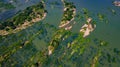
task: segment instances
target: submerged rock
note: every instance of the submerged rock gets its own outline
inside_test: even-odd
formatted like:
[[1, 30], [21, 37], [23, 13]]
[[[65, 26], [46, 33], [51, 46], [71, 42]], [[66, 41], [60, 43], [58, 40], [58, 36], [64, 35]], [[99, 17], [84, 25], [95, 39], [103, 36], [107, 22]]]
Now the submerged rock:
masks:
[[115, 1], [113, 3], [115, 6], [119, 6], [120, 8], [120, 1]]

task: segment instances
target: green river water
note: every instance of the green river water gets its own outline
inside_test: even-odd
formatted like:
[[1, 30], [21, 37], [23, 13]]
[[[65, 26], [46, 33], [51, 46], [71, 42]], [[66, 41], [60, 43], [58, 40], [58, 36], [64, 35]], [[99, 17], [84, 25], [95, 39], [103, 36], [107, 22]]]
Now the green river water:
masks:
[[[86, 0], [67, 0], [73, 2], [76, 7], [77, 12], [77, 16], [78, 14], [82, 16], [84, 15], [82, 14], [81, 13], [82, 9], [84, 8], [88, 10], [90, 15], [96, 22], [96, 28], [87, 38], [91, 40], [90, 45], [95, 45], [94, 48], [90, 46], [87, 49], [86, 47], [87, 51], [84, 54], [80, 56], [76, 54], [74, 54], [72, 58], [70, 60], [67, 58], [65, 57], [69, 57], [69, 54], [64, 56], [62, 53], [65, 51], [70, 51], [66, 49], [64, 44], [65, 44], [72, 40], [74, 40], [74, 36], [65, 41], [61, 42], [62, 45], [64, 45], [57, 48], [59, 49], [55, 51], [53, 55], [50, 56], [42, 67], [90, 67], [91, 61], [93, 58], [93, 57], [97, 52], [99, 48], [96, 47], [96, 40], [102, 40], [107, 42], [108, 43], [107, 47], [100, 48], [100, 50], [103, 50], [105, 54], [103, 57], [101, 57], [100, 61], [102, 61], [101, 64], [98, 64], [98, 67], [120, 67], [120, 59], [115, 62], [110, 61], [108, 64], [109, 59], [107, 62], [108, 56], [104, 56], [109, 53], [110, 53], [110, 55], [116, 58], [120, 58], [120, 55], [113, 55], [115, 54], [111, 51], [108, 51], [115, 48], [119, 50], [120, 50], [120, 7], [117, 7], [112, 4], [113, 3], [111, 2], [115, 0], [93, 0], [94, 1]], [[64, 8], [62, 3], [61, 0], [47, 0], [45, 4], [46, 4], [46, 8], [48, 12], [48, 13], [45, 19], [39, 22], [34, 24], [34, 25], [23, 30], [19, 32], [5, 36], [0, 36], [1, 37], [0, 42], [0, 57], [6, 54], [9, 56], [1, 63], [0, 67], [21, 67], [21, 66], [25, 65], [29, 64], [28, 60], [29, 61], [31, 57], [37, 54], [37, 52], [44, 50], [46, 51], [50, 41], [51, 41], [52, 37], [56, 31], [57, 30], [60, 28], [58, 27], [62, 18], [63, 12], [63, 8]], [[18, 2], [19, 3], [17, 4], [14, 3], [13, 4], [17, 7], [15, 10], [16, 13], [19, 10], [24, 9], [29, 6], [30, 6], [39, 2], [39, 0], [30, 0], [26, 5], [25, 2], [22, 0], [23, 1], [18, 0]], [[73, 27], [71, 31], [72, 32], [75, 34], [78, 34], [81, 27], [85, 22], [87, 20], [83, 19], [79, 19], [76, 17], [75, 16], [75, 21], [76, 23]], [[106, 23], [105, 21], [101, 21], [97, 18], [97, 14], [99, 13], [105, 15], [105, 20], [106, 18], [108, 22]], [[31, 44], [27, 45], [21, 49], [18, 47], [23, 43], [29, 40]], [[116, 14], [113, 14], [111, 11], [112, 9], [115, 10]], [[59, 4], [50, 4], [53, 2], [57, 1]], [[61, 61], [55, 59], [61, 59], [59, 58], [64, 57]], [[36, 59], [35, 58], [33, 62], [35, 62], [38, 60]], [[23, 5], [19, 7], [19, 5], [18, 4], [19, 4], [23, 4]], [[14, 10], [12, 14], [11, 16], [15, 15], [14, 14]], [[40, 57], [36, 57], [37, 59], [42, 58]], [[41, 31], [42, 29], [42, 33]]]

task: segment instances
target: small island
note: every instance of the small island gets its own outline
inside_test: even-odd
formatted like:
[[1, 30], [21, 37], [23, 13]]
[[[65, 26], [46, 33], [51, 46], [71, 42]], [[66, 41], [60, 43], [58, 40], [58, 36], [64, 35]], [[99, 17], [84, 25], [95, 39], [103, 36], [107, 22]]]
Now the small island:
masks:
[[59, 30], [55, 32], [55, 36], [54, 34], [53, 37], [50, 42], [48, 48], [48, 55], [50, 55], [57, 49], [61, 42], [67, 39], [71, 34], [71, 32], [67, 30], [63, 29], [59, 29]]
[[112, 3], [116, 6], [120, 7], [120, 1], [115, 1]]
[[[67, 28], [64, 26], [66, 26], [72, 21], [73, 21], [76, 13], [76, 9], [75, 5], [71, 2], [68, 2], [64, 0], [62, 0], [62, 1], [64, 5], [64, 12], [63, 17], [59, 26], [61, 28], [65, 28], [63, 27]], [[72, 28], [70, 27], [72, 26], [68, 27], [68, 28]]]
[[7, 21], [0, 22], [0, 35], [6, 35], [11, 33], [15, 33], [19, 31], [28, 27], [29, 26], [30, 26], [36, 22], [41, 20], [45, 18], [47, 13], [46, 9], [45, 11], [45, 6], [44, 1], [42, 1], [36, 5], [31, 6], [26, 8], [26, 9], [20, 12], [11, 18], [6, 20]]
[[89, 35], [96, 27], [96, 25], [92, 23], [92, 18], [88, 18], [86, 22], [88, 23], [84, 24], [80, 30], [81, 33], [83, 33], [83, 37], [85, 37]]
[[10, 3], [7, 3], [1, 0], [0, 1], [0, 12], [4, 11], [5, 10], [14, 9], [16, 7]]

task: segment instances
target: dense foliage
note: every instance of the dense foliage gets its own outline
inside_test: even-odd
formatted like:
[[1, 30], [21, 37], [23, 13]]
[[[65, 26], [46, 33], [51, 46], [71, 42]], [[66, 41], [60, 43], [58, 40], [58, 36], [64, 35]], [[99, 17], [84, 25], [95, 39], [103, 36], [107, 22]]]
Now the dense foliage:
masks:
[[14, 9], [16, 7], [10, 3], [6, 3], [0, 0], [0, 11], [1, 11], [5, 9], [8, 9], [6, 10], [10, 9]]
[[76, 8], [72, 2], [63, 1], [64, 7], [65, 8], [62, 20], [61, 21], [61, 25], [67, 23], [67, 21], [71, 21], [71, 19], [73, 19], [75, 15], [74, 12], [75, 12], [75, 8]]
[[13, 17], [9, 19], [4, 22], [5, 21], [1, 22], [0, 23], [0, 27], [1, 31], [3, 29], [9, 30], [10, 29], [14, 29], [18, 26], [25, 23], [26, 22], [32, 22], [32, 20], [37, 18], [41, 18], [45, 15], [44, 14], [46, 11], [44, 7], [44, 6], [43, 2], [40, 2], [39, 4], [31, 6], [32, 7], [28, 7], [24, 10], [20, 12]]

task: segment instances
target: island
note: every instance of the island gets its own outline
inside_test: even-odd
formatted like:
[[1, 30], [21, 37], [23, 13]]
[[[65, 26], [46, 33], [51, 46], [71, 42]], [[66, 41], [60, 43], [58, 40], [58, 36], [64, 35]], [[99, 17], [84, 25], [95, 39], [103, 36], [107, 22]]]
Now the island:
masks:
[[11, 33], [15, 33], [19, 31], [28, 27], [29, 26], [33, 25], [34, 23], [39, 21], [45, 18], [47, 13], [46, 8], [45, 10], [45, 5], [44, 1], [39, 2], [38, 4], [28, 7], [24, 10], [20, 12], [11, 18], [6, 20], [7, 21], [0, 22], [0, 35], [7, 35]]
[[83, 37], [85, 37], [89, 35], [96, 27], [96, 25], [92, 23], [92, 18], [89, 17], [86, 22], [88, 23], [84, 24], [80, 30], [81, 33], [83, 33]]
[[61, 42], [67, 39], [71, 34], [72, 33], [68, 30], [62, 29], [60, 29], [56, 31], [51, 40], [48, 47], [48, 55], [50, 55], [59, 47]]
[[[25, 8], [17, 7], [17, 9], [21, 8], [22, 11], [17, 12], [14, 16], [4, 21], [0, 21], [0, 52], [0, 67], [120, 67], [120, 54], [119, 43], [120, 37], [118, 37], [120, 32], [119, 31], [119, 24], [120, 26], [119, 19], [119, 7], [112, 6], [111, 1], [107, 1], [107, 2], [103, 0], [102, 2], [106, 2], [102, 6], [96, 5], [100, 3], [99, 1], [94, 1], [93, 5], [89, 5], [91, 1], [85, 0], [49, 0], [43, 0], [45, 1], [37, 0], [27, 0], [23, 1], [19, 0], [16, 0], [17, 1], [16, 3], [22, 5], [19, 3], [25, 4], [26, 10]], [[110, 22], [106, 24], [106, 20], [109, 20]], [[116, 15], [112, 14], [111, 11], [116, 13]], [[108, 6], [110, 6], [113, 8], [108, 9]], [[15, 0], [8, 0], [12, 2]], [[77, 7], [71, 7], [75, 5]], [[56, 8], [51, 8], [52, 6]], [[49, 11], [48, 15], [47, 12], [47, 11]], [[35, 4], [37, 5], [33, 5], [33, 3]], [[46, 10], [45, 6], [47, 6]], [[57, 24], [60, 23], [60, 25]], [[76, 16], [74, 15], [77, 14]], [[48, 16], [46, 17], [47, 14]]]
[[64, 12], [61, 22], [59, 26], [61, 28], [66, 28], [66, 30], [72, 28], [72, 26], [67, 27], [69, 28], [65, 27], [66, 26], [72, 21], [73, 21], [76, 14], [76, 9], [75, 5], [71, 2], [68, 2], [64, 0], [62, 0], [64, 7]]
[[14, 9], [16, 7], [10, 3], [7, 3], [1, 0], [0, 1], [0, 12], [4, 11], [5, 10]]

